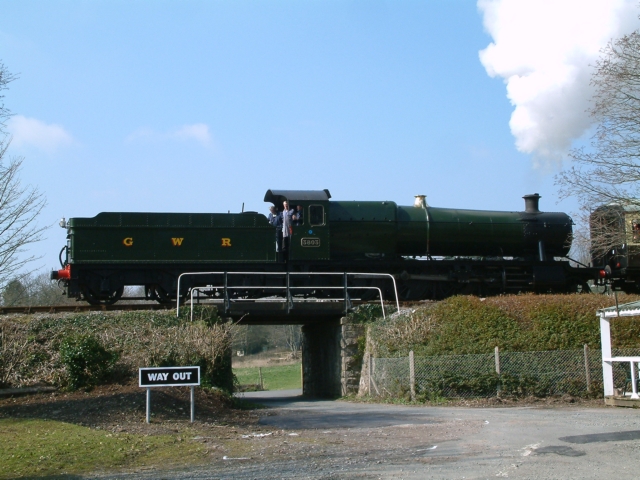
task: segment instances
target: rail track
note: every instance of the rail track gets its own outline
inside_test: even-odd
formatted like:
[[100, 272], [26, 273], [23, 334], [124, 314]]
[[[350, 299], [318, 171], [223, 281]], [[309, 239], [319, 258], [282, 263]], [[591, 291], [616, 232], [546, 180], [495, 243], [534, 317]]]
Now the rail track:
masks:
[[[22, 306], [0, 307], [0, 315], [17, 314], [58, 313], [90, 312], [93, 311], [143, 311], [166, 310], [172, 310], [176, 308], [175, 302], [170, 303], [119, 303], [112, 305], [91, 305], [82, 303], [62, 305], [30, 306]], [[411, 308], [426, 302], [406, 301], [400, 301], [401, 308]], [[353, 305], [372, 304], [380, 305], [380, 301], [359, 301], [355, 300], [351, 302]], [[395, 304], [385, 302], [387, 307], [394, 308]], [[190, 307], [188, 303], [181, 303], [181, 307]]]
[[0, 307], [0, 315], [15, 314], [57, 313], [72, 312], [109, 311], [132, 311], [155, 310], [166, 310], [175, 309], [175, 304], [161, 304], [157, 303], [153, 304], [129, 304], [124, 303], [113, 305], [91, 305], [87, 304], [69, 305], [30, 306]]

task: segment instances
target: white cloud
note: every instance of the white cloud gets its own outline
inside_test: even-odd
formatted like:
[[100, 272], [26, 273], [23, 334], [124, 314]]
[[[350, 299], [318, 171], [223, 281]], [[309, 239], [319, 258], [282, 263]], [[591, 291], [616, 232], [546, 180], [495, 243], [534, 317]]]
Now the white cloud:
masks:
[[131, 142], [139, 140], [156, 141], [170, 140], [189, 141], [195, 141], [206, 147], [211, 147], [213, 143], [212, 135], [210, 133], [208, 125], [201, 123], [186, 125], [164, 132], [158, 132], [147, 127], [140, 128], [127, 137], [127, 141]]
[[73, 138], [61, 125], [55, 124], [47, 124], [34, 118], [30, 118], [20, 115], [16, 115], [11, 117], [7, 123], [7, 127], [12, 139], [12, 145], [16, 147], [32, 146], [44, 151], [51, 153], [61, 147], [69, 145], [73, 143]]
[[593, 92], [590, 82], [593, 66], [607, 42], [639, 28], [637, 0], [478, 0], [478, 7], [484, 16], [484, 26], [493, 39], [492, 43], [479, 53], [481, 62], [490, 76], [504, 78], [508, 97], [514, 108], [509, 125], [519, 151], [532, 154], [537, 161], [560, 161], [570, 148], [573, 141], [581, 137], [591, 126], [592, 121], [587, 112]]
[[212, 139], [209, 131], [209, 127], [205, 124], [200, 123], [198, 124], [189, 125], [185, 125], [174, 132], [174, 136], [179, 139], [184, 140], [194, 140], [199, 142], [204, 146], [210, 146]]

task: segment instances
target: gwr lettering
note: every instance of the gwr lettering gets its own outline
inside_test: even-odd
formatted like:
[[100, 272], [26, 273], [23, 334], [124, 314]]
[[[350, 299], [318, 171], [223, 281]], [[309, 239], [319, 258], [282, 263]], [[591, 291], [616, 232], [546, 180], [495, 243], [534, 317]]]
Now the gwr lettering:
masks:
[[231, 239], [229, 238], [221, 238], [221, 247], [231, 247]]
[[181, 246], [183, 242], [184, 238], [171, 238], [173, 246]]
[[168, 373], [147, 373], [147, 374], [149, 381], [166, 381], [168, 376]]

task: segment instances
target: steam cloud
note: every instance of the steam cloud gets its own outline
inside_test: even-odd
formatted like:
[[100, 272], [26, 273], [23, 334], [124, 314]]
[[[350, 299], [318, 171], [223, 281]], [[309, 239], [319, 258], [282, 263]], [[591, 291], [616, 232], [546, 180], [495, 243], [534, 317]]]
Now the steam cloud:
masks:
[[490, 76], [503, 78], [506, 84], [507, 96], [514, 107], [509, 125], [519, 151], [533, 155], [536, 164], [561, 161], [570, 148], [573, 141], [581, 137], [593, 122], [587, 112], [593, 92], [590, 82], [594, 64], [608, 41], [631, 32], [640, 26], [638, 0], [478, 0], [478, 7], [483, 15], [484, 27], [494, 40], [487, 48], [479, 52], [481, 62]]

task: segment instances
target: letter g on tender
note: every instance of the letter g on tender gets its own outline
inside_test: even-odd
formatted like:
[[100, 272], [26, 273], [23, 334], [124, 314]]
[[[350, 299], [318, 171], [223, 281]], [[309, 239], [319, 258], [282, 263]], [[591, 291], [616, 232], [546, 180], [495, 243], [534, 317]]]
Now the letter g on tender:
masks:
[[133, 245], [133, 238], [131, 237], [126, 237], [128, 238], [124, 238], [122, 243], [123, 243], [124, 246], [129, 247]]

